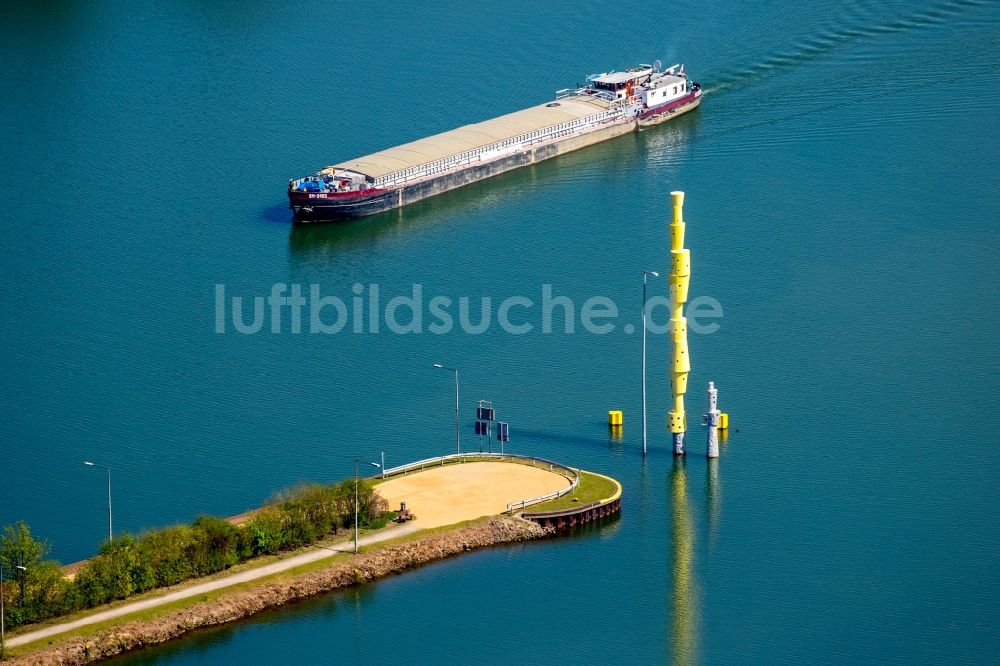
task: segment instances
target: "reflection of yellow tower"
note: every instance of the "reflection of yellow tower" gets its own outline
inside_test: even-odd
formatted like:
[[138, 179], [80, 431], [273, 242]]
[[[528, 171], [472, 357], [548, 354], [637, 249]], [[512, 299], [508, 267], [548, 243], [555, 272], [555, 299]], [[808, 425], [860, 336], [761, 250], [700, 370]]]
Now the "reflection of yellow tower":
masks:
[[672, 595], [671, 655], [670, 663], [696, 664], [698, 618], [697, 595], [693, 572], [693, 543], [694, 537], [692, 520], [687, 502], [684, 463], [681, 459], [675, 458], [669, 477], [669, 487], [672, 503], [672, 544], [673, 548]]
[[686, 392], [688, 375], [690, 368], [686, 330], [686, 319], [683, 315], [683, 304], [687, 301], [691, 266], [689, 250], [684, 248], [685, 224], [683, 220], [684, 192], [674, 190], [671, 194], [673, 205], [673, 220], [670, 226], [671, 242], [671, 272], [669, 278], [671, 305], [671, 318], [670, 323], [673, 348], [671, 367], [671, 385], [674, 401], [673, 409], [669, 413], [669, 425], [673, 440], [673, 449], [675, 454], [684, 455], [684, 435], [686, 431], [686, 418], [684, 406], [684, 396]]

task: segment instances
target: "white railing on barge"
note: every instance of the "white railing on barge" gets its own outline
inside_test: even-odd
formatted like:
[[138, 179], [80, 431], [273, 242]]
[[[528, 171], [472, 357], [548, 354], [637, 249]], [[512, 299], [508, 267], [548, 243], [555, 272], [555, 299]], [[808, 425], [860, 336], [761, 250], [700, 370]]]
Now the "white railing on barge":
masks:
[[595, 97], [611, 103], [619, 101], [615, 94], [609, 91], [595, 88], [568, 88], [556, 91], [556, 99], [559, 100], [574, 96], [589, 97]]
[[396, 187], [431, 176], [436, 176], [458, 168], [463, 168], [475, 162], [488, 161], [500, 156], [521, 152], [526, 148], [571, 135], [588, 133], [598, 126], [617, 121], [622, 117], [623, 106], [620, 99], [606, 111], [540, 129], [426, 163], [414, 166], [377, 177], [372, 181], [376, 187]]
[[388, 478], [434, 467], [467, 462], [488, 460], [521, 464], [530, 464], [534, 467], [547, 468], [551, 471], [560, 473], [568, 478], [571, 482], [567, 488], [540, 496], [511, 502], [506, 505], [509, 513], [540, 502], [558, 498], [575, 490], [579, 484], [580, 478], [577, 470], [557, 462], [532, 456], [511, 454], [473, 452], [471, 453], [451, 454], [422, 460], [383, 470], [379, 478]]

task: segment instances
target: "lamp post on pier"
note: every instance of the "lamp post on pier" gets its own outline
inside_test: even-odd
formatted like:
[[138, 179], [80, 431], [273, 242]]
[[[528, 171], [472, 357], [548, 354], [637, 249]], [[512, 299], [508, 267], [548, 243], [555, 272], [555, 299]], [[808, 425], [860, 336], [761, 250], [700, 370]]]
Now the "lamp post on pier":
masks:
[[[0, 660], [5, 659], [5, 618], [4, 595], [4, 575], [2, 562], [0, 562]], [[26, 566], [15, 565], [14, 569], [23, 572], [27, 572]]]
[[86, 466], [99, 467], [105, 469], [107, 472], [108, 486], [108, 518], [109, 522], [108, 526], [109, 532], [109, 542], [113, 540], [112, 519], [111, 485], [111, 467], [88, 461], [83, 462]]
[[[359, 496], [358, 492], [359, 482], [359, 474], [358, 469], [361, 459], [357, 458], [355, 460], [355, 509], [354, 552], [356, 555], [359, 550], [359, 546], [358, 542], [359, 538]], [[378, 468], [381, 467], [379, 463], [372, 462], [368, 462], [368, 464]]]
[[647, 453], [647, 410], [646, 387], [646, 358], [647, 308], [647, 280], [648, 274], [659, 278], [659, 273], [655, 271], [649, 271], [643, 270], [643, 277], [642, 320], [642, 452], [644, 457]]
[[460, 454], [460, 430], [459, 407], [459, 384], [458, 369], [456, 368], [444, 366], [440, 363], [436, 363], [432, 366], [436, 368], [451, 370], [454, 374], [455, 392], [455, 426], [456, 448], [456, 454]]

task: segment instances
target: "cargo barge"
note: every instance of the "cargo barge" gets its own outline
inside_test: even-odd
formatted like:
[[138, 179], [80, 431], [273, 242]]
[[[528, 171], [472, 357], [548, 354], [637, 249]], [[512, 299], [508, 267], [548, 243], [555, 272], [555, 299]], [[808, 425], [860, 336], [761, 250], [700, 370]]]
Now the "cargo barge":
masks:
[[359, 158], [328, 166], [309, 176], [288, 181], [288, 196], [294, 222], [303, 223], [357, 218], [396, 208], [520, 167], [529, 165], [648, 126], [667, 121], [699, 106], [702, 94], [701, 85], [688, 79], [682, 64], [661, 70], [658, 62], [621, 71], [587, 76], [587, 86], [557, 91], [555, 100], [486, 121], [465, 126]]

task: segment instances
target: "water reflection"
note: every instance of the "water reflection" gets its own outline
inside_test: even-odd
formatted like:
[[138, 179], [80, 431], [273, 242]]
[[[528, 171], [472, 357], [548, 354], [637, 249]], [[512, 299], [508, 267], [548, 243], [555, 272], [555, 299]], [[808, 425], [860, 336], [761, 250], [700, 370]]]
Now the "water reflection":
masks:
[[670, 498], [672, 523], [671, 538], [673, 558], [671, 596], [672, 606], [672, 620], [670, 627], [668, 662], [678, 664], [694, 664], [697, 660], [697, 635], [700, 619], [699, 592], [694, 575], [694, 530], [686, 489], [685, 458], [675, 455], [668, 479], [668, 490]]
[[583, 524], [574, 526], [559, 535], [560, 540], [575, 539], [591, 539], [596, 538], [602, 541], [608, 541], [613, 539], [620, 531], [622, 527], [622, 516], [620, 512]]
[[374, 260], [376, 251], [380, 244], [392, 238], [403, 224], [403, 209], [396, 210], [354, 221], [292, 225], [289, 234], [289, 257], [291, 280], [302, 282], [324, 276], [337, 266], [342, 266], [345, 261], [361, 266]]
[[[602, 192], [607, 186], [607, 167], [612, 163], [619, 172], [635, 171], [642, 164], [680, 159], [691, 142], [698, 123], [696, 111], [664, 125], [644, 129], [641, 133], [634, 133], [476, 182], [394, 210], [350, 221], [292, 225], [289, 234], [289, 261], [293, 280], [302, 281], [324, 276], [334, 267], [349, 262], [367, 266], [386, 244], [411, 243], [414, 229], [424, 229], [439, 225], [460, 225], [472, 220], [481, 220], [485, 211], [539, 196], [540, 188], [558, 188], [563, 184], [594, 183], [594, 188], [584, 188], [590, 192]], [[291, 221], [291, 211], [281, 203], [261, 213], [266, 219]]]
[[708, 516], [709, 532], [708, 539], [709, 549], [713, 548], [717, 532], [721, 508], [721, 489], [718, 466], [719, 462], [718, 458], [707, 459], [706, 474], [706, 498], [708, 509]]
[[[292, 272], [325, 274], [328, 270], [347, 261], [367, 266], [384, 246], [399, 243], [408, 246], [413, 240], [413, 229], [424, 230], [439, 225], [463, 224], [469, 218], [478, 219], [484, 211], [517, 200], [537, 188], [540, 180], [567, 167], [556, 158], [532, 167], [517, 169], [389, 211], [353, 220], [334, 222], [292, 225], [289, 236], [289, 258]], [[291, 212], [287, 211], [287, 220], [291, 222]]]
[[[309, 598], [298, 599], [277, 607], [269, 608], [234, 622], [199, 628], [188, 632], [181, 638], [116, 656], [101, 662], [118, 666], [129, 666], [211, 660], [211, 656], [228, 649], [227, 644], [238, 644], [242, 641], [252, 641], [256, 631], [262, 627], [285, 625], [290, 622], [323, 622], [342, 614], [345, 610], [342, 602], [347, 595], [344, 590], [336, 590]], [[356, 595], [371, 594], [375, 584], [349, 588], [349, 593]], [[257, 656], [265, 661], [269, 655], [263, 653]]]
[[674, 167], [687, 157], [691, 146], [696, 138], [698, 130], [701, 124], [701, 114], [700, 109], [696, 109], [663, 125], [648, 127], [639, 131], [644, 148], [646, 161], [651, 165]]
[[[531, 446], [540, 443], [546, 445], [556, 444], [561, 445], [574, 445], [589, 449], [605, 445], [613, 445], [614, 441], [609, 432], [608, 439], [600, 439], [596, 437], [577, 436], [558, 431], [548, 431], [519, 428], [517, 432], [520, 441], [524, 441], [530, 451]], [[601, 428], [608, 428], [604, 423], [594, 426]]]
[[623, 440], [623, 426], [609, 426], [609, 436], [608, 443], [613, 449], [622, 444]]

